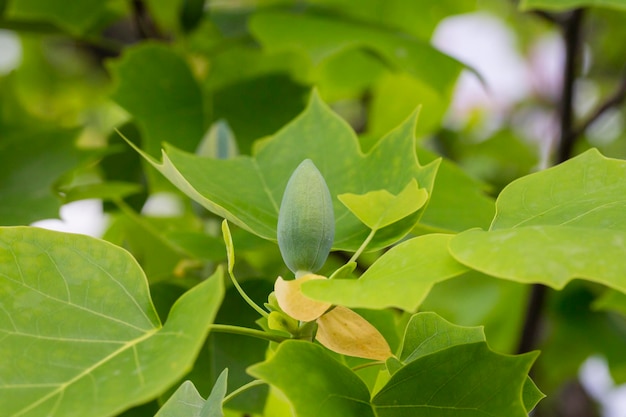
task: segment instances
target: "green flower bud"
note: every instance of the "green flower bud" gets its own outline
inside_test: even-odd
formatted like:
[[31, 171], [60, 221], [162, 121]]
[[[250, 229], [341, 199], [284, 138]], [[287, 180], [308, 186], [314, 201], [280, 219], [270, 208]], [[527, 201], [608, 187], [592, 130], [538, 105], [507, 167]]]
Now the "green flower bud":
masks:
[[321, 268], [325, 262], [331, 249], [334, 238], [334, 216], [331, 196], [324, 178], [310, 159], [306, 159], [298, 166], [289, 179], [284, 193], [279, 212], [277, 230], [278, 243], [283, 259], [290, 270], [298, 276], [304, 273], [315, 272]]

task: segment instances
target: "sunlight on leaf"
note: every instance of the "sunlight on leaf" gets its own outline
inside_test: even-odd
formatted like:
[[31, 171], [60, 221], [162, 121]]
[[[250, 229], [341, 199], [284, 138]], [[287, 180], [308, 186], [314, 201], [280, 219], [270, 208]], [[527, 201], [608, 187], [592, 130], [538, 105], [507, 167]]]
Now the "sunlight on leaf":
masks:
[[606, 158], [596, 150], [590, 150], [556, 167], [518, 179], [504, 189], [497, 200], [497, 212], [489, 231], [471, 230], [457, 235], [450, 243], [450, 251], [456, 259], [472, 268], [494, 276], [524, 283], [542, 283], [560, 290], [573, 278], [581, 278], [600, 283], [626, 293], [626, 201], [623, 197], [626, 193], [626, 161]]
[[420, 189], [414, 178], [409, 183], [398, 195], [394, 195], [385, 190], [377, 190], [361, 195], [347, 193], [338, 195], [338, 199], [360, 220], [371, 229], [376, 230], [389, 225], [413, 213], [422, 207], [426, 202], [428, 198], [428, 194], [426, 190]]
[[448, 244], [452, 235], [432, 234], [411, 239], [395, 246], [383, 255], [358, 279], [336, 279], [324, 281], [307, 282], [302, 287], [302, 291], [305, 295], [314, 299], [351, 307], [376, 308], [397, 307], [409, 311], [415, 311], [421, 303], [435, 283], [459, 275], [468, 269], [456, 261], [448, 253]]

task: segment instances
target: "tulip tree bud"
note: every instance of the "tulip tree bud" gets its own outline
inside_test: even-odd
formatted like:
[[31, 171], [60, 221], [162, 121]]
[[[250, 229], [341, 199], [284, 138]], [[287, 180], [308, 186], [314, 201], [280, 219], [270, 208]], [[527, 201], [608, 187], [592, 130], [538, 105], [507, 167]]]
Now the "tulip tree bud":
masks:
[[310, 159], [306, 159], [295, 169], [288, 182], [284, 192], [278, 216], [277, 235], [279, 247], [284, 261], [289, 268], [298, 276], [317, 271], [324, 265], [333, 243], [334, 237], [334, 214], [331, 196], [324, 178]]

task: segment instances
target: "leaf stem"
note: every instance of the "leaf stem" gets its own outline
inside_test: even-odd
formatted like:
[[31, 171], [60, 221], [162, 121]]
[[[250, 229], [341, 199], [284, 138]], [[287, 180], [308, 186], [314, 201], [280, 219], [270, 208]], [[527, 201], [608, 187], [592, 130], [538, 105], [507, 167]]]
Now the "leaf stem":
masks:
[[232, 325], [218, 324], [212, 324], [209, 326], [209, 330], [224, 333], [234, 334], [258, 338], [279, 343], [290, 339], [290, 337], [287, 337], [269, 333], [264, 331], [242, 327]]
[[374, 366], [378, 366], [385, 365], [385, 362], [383, 361], [372, 361], [374, 362], [370, 362], [359, 365], [352, 368], [350, 369], [353, 371], [357, 371], [366, 368]]
[[233, 391], [222, 400], [222, 404], [224, 404], [229, 401], [233, 398], [242, 393], [254, 387], [261, 385], [266, 384], [266, 382], [259, 380], [254, 380], [244, 385]]
[[364, 241], [348, 262], [348, 263], [353, 262], [355, 262], [362, 253], [369, 243], [370, 243], [378, 229], [372, 229], [371, 231]]
[[262, 308], [253, 301], [245, 292], [239, 284], [235, 277], [233, 272], [229, 269], [229, 275], [233, 284], [241, 296], [246, 302], [249, 305], [262, 316], [266, 318], [269, 316], [269, 313]]

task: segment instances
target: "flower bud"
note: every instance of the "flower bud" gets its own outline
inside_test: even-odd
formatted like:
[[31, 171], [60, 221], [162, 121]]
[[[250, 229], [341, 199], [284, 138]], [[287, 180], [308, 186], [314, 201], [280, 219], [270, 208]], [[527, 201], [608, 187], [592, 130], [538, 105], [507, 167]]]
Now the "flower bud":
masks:
[[304, 273], [316, 272], [323, 266], [331, 249], [334, 238], [334, 214], [331, 196], [324, 178], [310, 159], [306, 159], [295, 169], [288, 182], [284, 192], [278, 216], [277, 237], [281, 254], [286, 265], [297, 275]]

